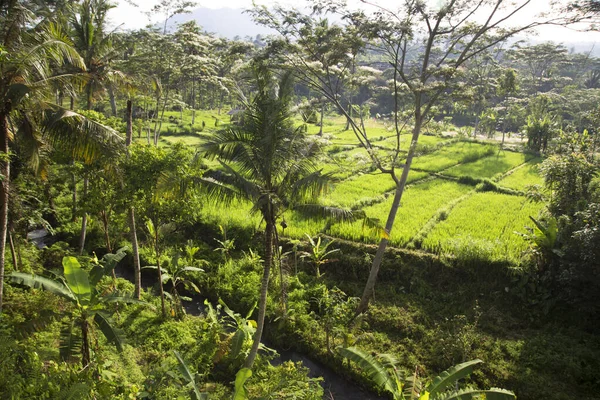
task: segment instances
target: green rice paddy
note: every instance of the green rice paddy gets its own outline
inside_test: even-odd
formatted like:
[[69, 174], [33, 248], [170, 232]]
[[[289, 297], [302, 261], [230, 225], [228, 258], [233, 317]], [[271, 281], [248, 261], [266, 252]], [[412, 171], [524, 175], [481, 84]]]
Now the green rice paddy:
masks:
[[[458, 140], [453, 137], [422, 135], [419, 141], [419, 155], [413, 161], [406, 189], [390, 237], [392, 246], [405, 246], [418, 237], [418, 245], [425, 251], [463, 256], [476, 255], [491, 260], [518, 261], [527, 244], [516, 232], [523, 232], [530, 223], [529, 216], [537, 216], [542, 206], [529, 202], [524, 196], [510, 195], [491, 192], [480, 193], [472, 186], [448, 180], [465, 176], [477, 179], [497, 179], [499, 186], [522, 192], [530, 185], [543, 183], [536, 167], [542, 160], [518, 152], [500, 151], [497, 144]], [[326, 155], [322, 157], [320, 166], [324, 173], [330, 173], [336, 180], [319, 201], [324, 205], [363, 210], [369, 218], [375, 218], [385, 225], [393, 198], [395, 183], [389, 175], [378, 172], [367, 151], [358, 145], [354, 132], [343, 130], [344, 121], [339, 117], [324, 125], [323, 134], [315, 138], [323, 144]], [[278, 227], [280, 235], [296, 238], [322, 233], [348, 240], [375, 243], [380, 239], [377, 232], [364, 226], [363, 221], [345, 222], [325, 221], [321, 219], [308, 219], [298, 212], [287, 211], [284, 216], [287, 228]], [[206, 219], [231, 227], [259, 229], [261, 222], [259, 215], [250, 215], [250, 203], [239, 202], [229, 205], [207, 204], [201, 212]], [[397, 139], [389, 127], [377, 121], [367, 121], [369, 137], [380, 160], [387, 163], [392, 156]], [[161, 135], [161, 142], [165, 145], [181, 141], [194, 147], [201, 143], [201, 137], [216, 129], [214, 112], [197, 113], [197, 120], [206, 122], [203, 132], [187, 135]], [[408, 134], [401, 134], [401, 150], [406, 151], [412, 137]], [[403, 151], [398, 158], [396, 168], [399, 177], [405, 155]], [[319, 131], [319, 126], [309, 125], [306, 132], [315, 136]], [[184, 125], [189, 116], [184, 112]]]

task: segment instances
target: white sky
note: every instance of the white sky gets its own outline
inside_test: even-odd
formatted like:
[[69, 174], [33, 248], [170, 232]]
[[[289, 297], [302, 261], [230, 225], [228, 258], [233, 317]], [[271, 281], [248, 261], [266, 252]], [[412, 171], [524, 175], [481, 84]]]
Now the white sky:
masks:
[[[159, 0], [137, 0], [139, 7], [134, 7], [121, 0], [116, 0], [118, 6], [112, 10], [109, 18], [114, 26], [120, 25], [124, 29], [139, 29], [145, 27], [150, 22], [144, 12], [149, 10]], [[535, 41], [574, 42], [597, 42], [596, 47], [600, 47], [600, 32], [580, 32], [568, 28], [547, 26], [539, 29]], [[531, 4], [512, 20], [512, 24], [516, 25], [524, 23], [540, 12], [549, 9], [548, 0], [532, 0]], [[198, 0], [198, 7], [215, 8], [252, 8], [252, 0]], [[306, 2], [302, 0], [255, 0], [255, 4], [270, 5], [277, 3], [286, 6], [302, 7]], [[383, 7], [394, 9], [399, 0], [372, 0]], [[365, 6], [358, 0], [347, 0], [351, 6]]]

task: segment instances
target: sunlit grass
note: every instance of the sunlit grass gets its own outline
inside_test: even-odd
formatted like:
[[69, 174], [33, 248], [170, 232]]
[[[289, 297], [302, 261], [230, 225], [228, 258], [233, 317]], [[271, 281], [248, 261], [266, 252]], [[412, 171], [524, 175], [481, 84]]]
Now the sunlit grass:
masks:
[[[389, 174], [375, 173], [366, 173], [336, 184], [331, 192], [323, 197], [322, 202], [327, 205], [340, 205], [346, 207], [351, 207], [359, 203], [364, 203], [396, 188], [395, 183]], [[409, 175], [407, 182], [410, 183], [428, 176], [425, 172], [411, 171]]]
[[171, 144], [178, 143], [182, 143], [187, 145], [189, 146], [196, 147], [200, 145], [202, 141], [201, 137], [197, 135], [191, 136], [163, 136], [159, 139]]
[[[418, 233], [421, 228], [437, 211], [440, 207], [473, 189], [469, 186], [438, 179], [434, 179], [408, 187], [403, 197], [391, 234], [390, 243], [399, 246], [407, 244], [414, 235]], [[379, 239], [373, 231], [363, 228], [361, 221], [350, 224], [334, 224], [329, 232], [334, 236], [357, 241], [375, 242]], [[363, 208], [369, 217], [378, 219], [384, 226], [394, 197], [390, 195], [386, 200], [380, 203]]]
[[[539, 206], [524, 202], [524, 198], [493, 193], [471, 193], [474, 187], [440, 179], [427, 179], [407, 187], [389, 242], [395, 246], [404, 246], [414, 238], [431, 219], [452, 202], [466, 195], [450, 212], [447, 219], [435, 224], [421, 243], [424, 250], [463, 254], [479, 251], [490, 259], [517, 260], [525, 245], [520, 237], [511, 233], [516, 230], [523, 231], [530, 215], [537, 215]], [[320, 204], [349, 208], [362, 208], [369, 217], [380, 219], [381, 226], [385, 223], [391, 206], [395, 182], [388, 176], [376, 171], [367, 151], [360, 146], [352, 130], [344, 131], [344, 118], [326, 119], [323, 136], [315, 136], [327, 150], [318, 163], [323, 173], [331, 173], [338, 180], [320, 200]], [[420, 150], [430, 153], [415, 158], [408, 179], [409, 184], [428, 177], [434, 171], [456, 177], [493, 178], [511, 171], [499, 184], [505, 187], [522, 190], [529, 184], [542, 183], [536, 169], [537, 159], [519, 167], [528, 160], [524, 154], [505, 151], [499, 152], [497, 145], [464, 141], [459, 143], [453, 138], [422, 135], [419, 142]], [[284, 216], [287, 226], [285, 231], [278, 225], [279, 233], [292, 238], [303, 238], [305, 234], [313, 235], [324, 232], [343, 239], [376, 243], [379, 239], [375, 231], [363, 227], [363, 222], [343, 223], [321, 219], [309, 219], [296, 212], [287, 212]], [[236, 202], [228, 205], [207, 203], [200, 212], [206, 222], [247, 229], [259, 229], [261, 221], [260, 216], [250, 214], [250, 204], [246, 202]], [[161, 145], [181, 142], [196, 147], [204, 135], [227, 126], [230, 117], [226, 115], [217, 116], [216, 111], [197, 112], [195, 127], [205, 121], [205, 129], [201, 134], [185, 135], [161, 135]], [[370, 139], [377, 148], [376, 152], [384, 163], [388, 161], [396, 140], [394, 131], [389, 129], [390, 125], [377, 120], [366, 121]], [[411, 134], [402, 134], [401, 139], [403, 152], [397, 163], [404, 162]], [[308, 133], [314, 135], [320, 130], [318, 126], [308, 124]], [[184, 113], [184, 124], [191, 122], [191, 112], [187, 109]], [[179, 126], [166, 120], [163, 126], [170, 130]], [[215, 116], [222, 119], [218, 127], [214, 126]], [[209, 161], [210, 167], [218, 167], [217, 160]], [[177, 119], [180, 113], [167, 113]], [[144, 131], [138, 140], [146, 141]]]
[[543, 161], [539, 158], [531, 160], [521, 167], [517, 169], [509, 175], [502, 179], [499, 183], [505, 187], [517, 190], [525, 190], [528, 185], [543, 185], [543, 180], [539, 173], [539, 164]]
[[445, 221], [440, 222], [429, 234], [423, 242], [423, 248], [432, 251], [475, 256], [485, 259], [517, 261], [528, 245], [516, 232], [525, 232], [525, 225], [531, 225], [529, 216], [537, 216], [542, 206], [528, 201], [522, 197], [488, 192], [474, 194], [456, 206]]
[[[430, 147], [438, 145], [440, 143], [449, 141], [452, 138], [438, 136], [426, 135], [421, 135], [419, 138], [418, 145], [422, 147]], [[400, 151], [408, 151], [412, 138], [412, 134], [407, 133], [401, 135], [400, 140]], [[395, 148], [397, 144], [397, 139], [395, 135], [391, 136], [383, 141], [375, 143], [378, 146], [389, 148]]]
[[443, 147], [439, 150], [429, 154], [415, 158], [412, 164], [412, 168], [433, 172], [438, 172], [451, 167], [460, 163], [471, 162], [495, 153], [495, 147], [491, 145], [468, 142], [459, 142]]
[[464, 176], [469, 176], [479, 178], [491, 178], [497, 175], [502, 174], [526, 162], [527, 158], [526, 154], [506, 151], [501, 151], [473, 162], [464, 163], [456, 166], [444, 171], [445, 176], [446, 175], [457, 177]]
[[239, 200], [226, 204], [219, 202], [205, 202], [199, 212], [203, 220], [209, 222], [219, 225], [244, 229], [253, 228], [258, 228], [262, 218], [257, 214], [250, 213], [252, 206], [250, 202]]

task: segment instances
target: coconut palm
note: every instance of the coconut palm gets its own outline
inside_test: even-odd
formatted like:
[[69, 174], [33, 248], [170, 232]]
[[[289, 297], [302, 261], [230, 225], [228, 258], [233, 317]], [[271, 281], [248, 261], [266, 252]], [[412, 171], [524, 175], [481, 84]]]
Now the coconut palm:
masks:
[[[147, 304], [131, 297], [121, 296], [117, 293], [104, 294], [97, 287], [102, 277], [112, 273], [116, 265], [125, 255], [125, 251], [121, 250], [115, 254], [106, 254], [102, 261], [88, 272], [83, 270], [75, 257], [64, 257], [62, 262], [64, 273], [64, 277], [54, 280], [41, 276], [24, 273], [14, 272], [8, 276], [10, 282], [32, 288], [38, 288], [46, 290], [67, 300], [74, 305], [73, 310], [66, 312], [70, 317], [61, 330], [60, 339], [60, 356], [66, 360], [71, 359], [78, 350], [80, 351], [82, 364], [85, 368], [91, 361], [91, 342], [92, 326], [97, 326], [107, 340], [115, 345], [120, 352], [123, 348], [123, 338], [122, 333], [113, 323], [107, 311], [107, 304], [114, 303], [128, 303]], [[78, 335], [76, 327], [81, 331]]]
[[85, 64], [84, 74], [86, 78], [84, 90], [86, 99], [86, 109], [91, 110], [96, 96], [108, 90], [113, 116], [117, 113], [115, 100], [113, 91], [115, 86], [124, 82], [126, 75], [112, 67], [113, 61], [118, 55], [113, 44], [113, 35], [106, 32], [106, 25], [107, 13], [116, 5], [107, 0], [86, 0], [77, 5], [71, 21], [71, 35], [75, 47], [83, 59]]
[[0, 313], [2, 308], [4, 268], [5, 261], [4, 257], [7, 232], [10, 179], [10, 148], [16, 139], [28, 144], [28, 160], [32, 167], [39, 171], [43, 166], [43, 155], [48, 148], [60, 146], [74, 157], [89, 162], [102, 154], [115, 153], [122, 144], [122, 140], [116, 132], [100, 124], [90, 121], [78, 114], [51, 103], [54, 97], [51, 88], [56, 84], [68, 89], [73, 77], [67, 74], [54, 74], [56, 68], [67, 63], [85, 70], [84, 62], [60, 27], [47, 19], [36, 19], [36, 3], [27, 1], [0, 2], [0, 80], [0, 173], [2, 180], [0, 191]]
[[[83, 59], [86, 68], [80, 73], [85, 79], [84, 89], [86, 101], [86, 110], [91, 110], [96, 97], [108, 90], [113, 116], [117, 115], [114, 87], [125, 83], [125, 75], [120, 71], [114, 69], [112, 65], [117, 53], [113, 45], [112, 34], [107, 32], [106, 27], [107, 13], [116, 6], [108, 0], [85, 0], [80, 4], [75, 5], [71, 20], [71, 35], [75, 48]], [[79, 246], [79, 255], [83, 254], [86, 236], [88, 215], [85, 211], [82, 216]], [[87, 194], [89, 183], [89, 175], [84, 173], [84, 198]]]
[[274, 82], [272, 74], [263, 66], [257, 66], [253, 72], [256, 83], [256, 94], [251, 101], [241, 98], [246, 110], [240, 124], [218, 132], [207, 139], [203, 146], [209, 155], [218, 156], [222, 168], [211, 176], [222, 185], [215, 184], [212, 189], [222, 197], [237, 197], [249, 200], [253, 206], [252, 211], [260, 214], [265, 222], [264, 267], [261, 284], [257, 323], [253, 344], [245, 364], [251, 369], [259, 347], [264, 325], [269, 278], [276, 241], [276, 222], [286, 210], [293, 209], [305, 212], [331, 214], [346, 217], [351, 215], [349, 211], [318, 206], [313, 203], [326, 187], [328, 180], [316, 167], [317, 146], [309, 140], [301, 128], [295, 128], [291, 120], [290, 103], [293, 88], [291, 74], [285, 74], [279, 82]]

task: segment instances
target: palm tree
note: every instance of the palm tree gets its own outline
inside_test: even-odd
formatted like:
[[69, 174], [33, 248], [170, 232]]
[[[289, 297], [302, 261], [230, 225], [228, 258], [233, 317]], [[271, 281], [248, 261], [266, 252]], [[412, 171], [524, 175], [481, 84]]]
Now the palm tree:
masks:
[[[108, 89], [113, 116], [117, 115], [114, 87], [118, 84], [124, 82], [124, 74], [112, 67], [112, 63], [117, 54], [113, 45], [112, 34], [106, 32], [106, 23], [107, 13], [116, 5], [106, 0], [86, 0], [77, 5], [71, 19], [71, 34], [75, 48], [83, 59], [85, 66], [82, 74], [85, 79], [84, 89], [86, 100], [86, 110], [91, 110], [95, 97]], [[79, 246], [79, 254], [83, 255], [87, 230], [87, 222], [88, 214], [84, 211], [82, 218]], [[87, 197], [89, 185], [89, 174], [84, 174], [83, 196]]]
[[251, 101], [241, 98], [246, 110], [241, 123], [216, 133], [203, 144], [203, 148], [210, 155], [219, 157], [222, 169], [213, 173], [213, 178], [219, 183], [208, 189], [228, 198], [236, 197], [249, 200], [253, 206], [252, 211], [259, 213], [265, 221], [264, 266], [261, 284], [257, 323], [253, 344], [245, 363], [246, 368], [251, 368], [259, 347], [264, 325], [269, 278], [276, 241], [276, 221], [287, 210], [292, 208], [303, 211], [333, 212], [346, 217], [351, 215], [349, 211], [320, 207], [309, 203], [314, 201], [326, 187], [328, 180], [316, 167], [315, 158], [317, 148], [300, 128], [295, 128], [291, 119], [290, 104], [293, 88], [291, 75], [286, 73], [276, 85], [271, 74], [264, 66], [257, 66], [253, 71], [256, 82], [256, 95]]
[[107, 13], [116, 5], [106, 0], [84, 0], [81, 4], [77, 5], [71, 21], [72, 35], [74, 46], [84, 60], [85, 66], [84, 74], [86, 78], [84, 89], [86, 98], [86, 109], [90, 110], [97, 95], [107, 90], [109, 94], [113, 117], [117, 114], [114, 92], [115, 85], [124, 82], [124, 74], [120, 71], [114, 69], [111, 64], [117, 55], [113, 42], [113, 35], [106, 32], [106, 23]]
[[[62, 262], [65, 278], [58, 281], [39, 276], [26, 273], [13, 272], [8, 278], [11, 282], [33, 288], [41, 288], [66, 299], [74, 305], [74, 311], [67, 313], [70, 317], [68, 322], [63, 325], [60, 336], [60, 356], [65, 360], [71, 359], [75, 352], [79, 349], [81, 353], [81, 361], [84, 368], [91, 362], [91, 326], [96, 324], [107, 340], [115, 345], [120, 352], [123, 348], [122, 332], [113, 323], [106, 309], [106, 305], [112, 303], [125, 303], [148, 304], [133, 298], [121, 296], [117, 293], [105, 294], [97, 289], [97, 285], [103, 276], [110, 274], [119, 261], [125, 256], [125, 252], [121, 250], [115, 254], [106, 254], [101, 263], [97, 265], [89, 272], [84, 271], [75, 257], [64, 257]], [[76, 326], [80, 331], [80, 337], [76, 333]]]
[[53, 84], [68, 85], [73, 77], [67, 74], [53, 75], [53, 68], [68, 63], [84, 70], [85, 65], [62, 30], [48, 19], [36, 20], [35, 2], [23, 1], [0, 2], [0, 80], [0, 174], [2, 178], [0, 189], [0, 313], [2, 309], [3, 285], [5, 260], [4, 256], [7, 234], [10, 181], [10, 144], [18, 137], [29, 144], [28, 161], [35, 170], [40, 169], [43, 150], [53, 146], [62, 147], [76, 158], [89, 162], [102, 154], [114, 153], [122, 144], [122, 140], [116, 132], [102, 125], [88, 120], [82, 116], [52, 103], [53, 95], [51, 88]]

